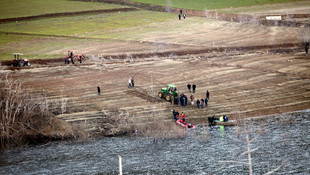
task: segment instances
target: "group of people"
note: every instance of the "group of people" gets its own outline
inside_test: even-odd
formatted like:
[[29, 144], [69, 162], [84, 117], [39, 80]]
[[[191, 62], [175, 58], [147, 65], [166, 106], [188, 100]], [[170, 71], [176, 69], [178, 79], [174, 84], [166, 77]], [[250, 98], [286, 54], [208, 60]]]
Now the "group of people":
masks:
[[128, 88], [133, 88], [134, 86], [134, 78], [133, 77], [129, 77], [128, 82], [129, 83]]
[[215, 121], [227, 122], [228, 120], [228, 116], [227, 118], [225, 115], [221, 116], [218, 118], [214, 117], [216, 116], [208, 117], [208, 121], [210, 126], [215, 124]]
[[186, 94], [182, 93], [181, 95], [177, 97], [177, 101], [179, 106], [182, 106], [180, 105], [185, 106], [187, 105], [188, 99]]
[[182, 119], [182, 122], [185, 123], [185, 119], [186, 117], [185, 113], [182, 112], [181, 115], [179, 114], [178, 110], [175, 111], [174, 109], [173, 112], [172, 111], [175, 121], [176, 121], [180, 119]]
[[[196, 85], [194, 82], [192, 86], [189, 82], [187, 85], [188, 91], [189, 93], [193, 92], [191, 93], [195, 93], [196, 89]], [[191, 90], [192, 88], [192, 92]]]
[[181, 8], [179, 15], [178, 16], [180, 21], [182, 19], [182, 15], [184, 19], [186, 18], [186, 14], [184, 12], [184, 15], [182, 10]]
[[[210, 97], [210, 94], [208, 90], [206, 92], [206, 98], [204, 99], [198, 99], [196, 100], [197, 108], [203, 108], [208, 106], [208, 102]], [[177, 102], [179, 107], [182, 106], [186, 106], [188, 101], [188, 98], [186, 94], [182, 93], [181, 95], [177, 97]], [[188, 92], [190, 93], [195, 93], [196, 89], [196, 85], [194, 82], [193, 84], [189, 83], [187, 84]], [[194, 95], [192, 94], [191, 94], [190, 98], [191, 102], [192, 107], [195, 103], [194, 99]]]
[[206, 108], [208, 106], [208, 102], [210, 97], [210, 94], [208, 90], [206, 92], [206, 97], [204, 100], [203, 98], [199, 100], [200, 99], [197, 99], [196, 103], [197, 105], [198, 110], [200, 108], [204, 108], [204, 104]]

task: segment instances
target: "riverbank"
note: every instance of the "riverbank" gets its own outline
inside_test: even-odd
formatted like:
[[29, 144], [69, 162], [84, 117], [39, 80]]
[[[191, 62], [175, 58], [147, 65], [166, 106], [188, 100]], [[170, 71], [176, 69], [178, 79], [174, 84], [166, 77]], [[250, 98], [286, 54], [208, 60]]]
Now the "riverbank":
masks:
[[[156, 136], [160, 137], [172, 130], [178, 133], [178, 129], [173, 128], [172, 110], [178, 110], [186, 113], [188, 121], [193, 124], [206, 123], [209, 116], [216, 115], [225, 115], [232, 119], [240, 119], [263, 115], [278, 114], [310, 108], [310, 68], [309, 57], [304, 54], [304, 43], [309, 35], [309, 30], [300, 25], [284, 26], [268, 26], [257, 23], [242, 23], [210, 19], [203, 15], [199, 17], [188, 15], [186, 19], [179, 20], [175, 14], [138, 10], [124, 12], [104, 11], [99, 14], [75, 15], [62, 18], [42, 18], [17, 23], [6, 23], [0, 24], [4, 27], [1, 35], [4, 39], [2, 50], [6, 55], [11, 54], [13, 47], [26, 51], [25, 56], [30, 55], [37, 60], [31, 61], [31, 67], [13, 67], [7, 66], [8, 61], [1, 62], [0, 71], [1, 78], [8, 75], [12, 81], [23, 81], [22, 87], [31, 95], [45, 93], [47, 110], [56, 122], [52, 130], [46, 125], [41, 126], [48, 131], [61, 135], [72, 131], [65, 128], [75, 128], [83, 133], [88, 137], [124, 135], [131, 132], [142, 131], [147, 133], [158, 132]], [[161, 89], [169, 84], [176, 85], [179, 93], [185, 93], [188, 97], [192, 94], [187, 91], [187, 83], [198, 85], [195, 93], [193, 93], [195, 99], [205, 99], [206, 90], [210, 91], [210, 97], [207, 108], [198, 109], [194, 104], [180, 107], [160, 99], [157, 94]], [[83, 63], [65, 64], [63, 57], [69, 50], [87, 55], [89, 59]], [[128, 88], [128, 77], [134, 77], [135, 83], [135, 88]], [[70, 29], [77, 24], [88, 27]], [[61, 22], [65, 24], [61, 30], [56, 30]], [[53, 55], [59, 55], [58, 59], [47, 59]], [[99, 96], [97, 91], [99, 85], [101, 92]], [[199, 10], [199, 14], [208, 14]], [[46, 28], [47, 24], [53, 28]], [[58, 121], [61, 125], [57, 126]]]
[[[221, 131], [220, 126], [215, 126], [211, 131], [208, 127], [189, 130], [184, 137], [171, 139], [160, 139], [156, 142], [150, 137], [141, 137], [137, 136], [127, 137], [106, 137], [101, 139], [89, 140], [86, 142], [54, 142], [38, 146], [16, 150], [9, 150], [0, 156], [0, 174], [97, 174], [118, 174], [118, 155], [122, 155], [123, 174], [130, 174], [232, 174], [249, 174], [249, 169], [247, 164], [248, 160], [248, 155], [243, 153], [247, 150], [245, 138], [241, 127], [228, 127]], [[307, 174], [309, 171], [309, 162], [304, 160], [309, 160], [309, 153], [305, 151], [309, 149], [309, 113], [300, 112], [295, 115], [287, 115], [268, 117], [269, 121], [261, 122], [259, 126], [254, 122], [249, 122], [249, 136], [252, 140], [251, 145], [251, 154], [253, 169], [253, 174], [264, 174], [273, 170], [275, 174]], [[188, 166], [184, 166], [185, 161]], [[231, 163], [232, 161], [240, 163]], [[280, 121], [275, 118], [280, 118]]]

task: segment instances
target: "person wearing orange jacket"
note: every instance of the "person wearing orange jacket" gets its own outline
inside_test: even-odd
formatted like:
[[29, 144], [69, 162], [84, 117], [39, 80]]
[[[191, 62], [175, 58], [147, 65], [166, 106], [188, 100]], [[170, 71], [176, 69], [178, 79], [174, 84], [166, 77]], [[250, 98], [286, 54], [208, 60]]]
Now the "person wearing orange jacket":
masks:
[[185, 119], [186, 117], [184, 113], [182, 111], [181, 117], [183, 121], [183, 123], [185, 123]]

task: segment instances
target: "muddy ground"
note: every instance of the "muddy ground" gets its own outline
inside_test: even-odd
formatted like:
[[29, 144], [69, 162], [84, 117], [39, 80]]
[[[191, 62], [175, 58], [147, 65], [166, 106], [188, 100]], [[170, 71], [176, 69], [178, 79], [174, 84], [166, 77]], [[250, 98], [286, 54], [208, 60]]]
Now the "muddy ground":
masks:
[[[149, 116], [154, 116], [173, 123], [172, 110], [176, 109], [187, 114], [187, 120], [194, 124], [205, 123], [210, 115], [226, 115], [232, 119], [266, 115], [308, 109], [310, 108], [310, 57], [305, 55], [300, 34], [301, 29], [297, 27], [270, 27], [257, 24], [246, 24], [213, 20], [211, 23], [196, 24], [190, 23], [183, 28], [165, 32], [156, 30], [142, 36], [143, 40], [137, 42], [127, 41], [106, 42], [101, 44], [95, 45], [85, 42], [85, 48], [77, 48], [88, 55], [89, 59], [81, 64], [65, 65], [63, 58], [52, 60], [34, 60], [31, 67], [17, 68], [5, 66], [5, 61], [1, 67], [1, 77], [8, 73], [14, 78], [22, 80], [26, 88], [34, 93], [43, 91], [47, 93], [49, 101], [61, 104], [58, 108], [50, 109], [57, 117], [89, 131], [100, 131], [103, 127], [107, 127], [101, 119], [106, 117], [108, 113], [115, 112], [132, 116], [141, 126], [149, 121]], [[205, 98], [206, 90], [210, 92], [209, 106], [202, 109], [189, 105], [180, 108], [157, 97], [159, 90], [169, 84], [177, 85], [179, 94], [183, 92], [190, 96], [185, 86], [189, 83], [196, 83], [197, 89], [194, 95], [195, 99]], [[128, 77], [135, 77], [135, 88], [128, 88]], [[97, 86], [101, 87], [101, 95], [97, 95]], [[169, 25], [173, 26], [180, 21], [170, 21]], [[63, 52], [67, 53], [65, 47]]]
[[[148, 117], [153, 115], [169, 122], [173, 122], [171, 112], [174, 108], [186, 113], [190, 122], [194, 124], [205, 123], [208, 116], [225, 114], [231, 118], [248, 117], [265, 115], [306, 109], [310, 108], [310, 73], [309, 69], [310, 65], [309, 58], [297, 48], [288, 53], [278, 53], [265, 49], [243, 52], [236, 51], [226, 52], [203, 53], [193, 55], [162, 57], [116, 59], [93, 58], [81, 64], [65, 65], [61, 62], [41, 64], [33, 64], [31, 68], [24, 68], [11, 70], [5, 69], [1, 73], [8, 73], [14, 77], [23, 80], [25, 86], [32, 91], [46, 91], [50, 102], [63, 103], [62, 108], [51, 109], [58, 117], [68, 122], [81, 124], [88, 130], [99, 130], [103, 124], [98, 122], [102, 117], [104, 113], [117, 110], [130, 115], [143, 124]], [[201, 109], [190, 105], [178, 108], [177, 105], [171, 104], [157, 97], [157, 93], [168, 84], [173, 84], [177, 86], [180, 93], [184, 92], [189, 96], [186, 85], [194, 82], [198, 85], [195, 95], [195, 99], [205, 98], [206, 89], [211, 93], [208, 107]], [[128, 88], [128, 77], [135, 77], [135, 88]], [[97, 95], [97, 86], [101, 87], [101, 95]]]

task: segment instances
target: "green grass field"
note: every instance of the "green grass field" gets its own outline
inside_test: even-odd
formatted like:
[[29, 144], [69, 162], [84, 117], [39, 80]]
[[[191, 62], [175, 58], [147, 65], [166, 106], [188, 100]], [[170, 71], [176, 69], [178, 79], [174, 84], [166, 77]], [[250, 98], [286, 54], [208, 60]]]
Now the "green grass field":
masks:
[[[47, 18], [25, 21], [5, 23], [0, 24], [0, 31], [5, 32], [14, 32], [51, 35], [62, 35], [79, 37], [100, 38], [98, 41], [92, 39], [87, 42], [94, 45], [112, 41], [106, 41], [103, 39], [141, 40], [152, 35], [155, 32], [159, 33], [163, 31], [170, 32], [169, 21], [177, 20], [176, 15], [168, 13], [138, 10], [128, 12], [95, 14], [89, 15], [80, 15], [63, 17]], [[38, 36], [16, 35], [12, 35], [0, 34], [0, 60], [7, 60], [12, 58], [12, 53], [17, 52], [25, 53], [25, 57], [32, 59], [41, 58], [51, 58], [62, 57], [64, 53], [58, 53], [54, 50], [60, 50], [64, 48], [70, 49], [75, 47], [82, 50], [85, 39], [59, 38], [42, 37]], [[103, 9], [120, 8], [125, 6], [114, 5], [95, 2], [81, 2], [65, 0], [0, 0], [0, 18], [7, 18], [37, 15], [51, 13], [81, 11]], [[235, 7], [268, 3], [285, 2], [291, 2], [294, 0], [249, 0], [245, 1], [237, 0], [178, 0], [168, 0], [168, 5], [176, 7], [191, 9], [218, 9], [230, 7]], [[154, 4], [166, 5], [166, 0], [133, 0], [143, 2], [150, 2]], [[192, 21], [194, 27], [207, 20], [198, 18]], [[176, 27], [181, 28], [180, 24], [174, 24]]]
[[93, 10], [106, 9], [121, 8], [125, 6], [123, 6], [118, 5], [101, 3], [97, 2], [84, 2], [64, 0], [0, 0], [0, 19], [18, 17], [31, 16], [45, 14], [53, 13], [68, 12], [84, 11]]
[[267, 4], [278, 3], [287, 2], [291, 2], [302, 1], [300, 0], [132, 0], [130, 1], [152, 4], [160, 5], [164, 6], [168, 6], [187, 9], [204, 10], [222, 9], [226, 8], [235, 7], [239, 7], [250, 6]]
[[101, 38], [111, 38], [107, 35], [110, 31], [114, 31], [118, 29], [127, 28], [143, 25], [147, 25], [151, 23], [164, 21], [175, 17], [175, 15], [167, 13], [146, 11], [130, 11], [132, 12], [109, 13], [104, 14], [88, 15], [82, 15], [66, 17], [50, 18], [43, 19], [37, 20], [16, 22], [10, 23], [6, 23], [0, 24], [0, 31], [7, 32], [13, 32], [32, 33], [36, 34], [59, 35], [75, 36], [86, 37], [91, 37], [95, 36]]
[[[7, 23], [0, 24], [0, 31], [7, 32], [16, 32], [36, 34], [57, 35], [62, 35], [80, 37], [85, 37], [107, 39], [124, 39], [128, 36], [126, 30], [130, 34], [134, 33], [138, 34], [135, 29], [139, 27], [147, 26], [151, 24], [164, 22], [165, 21], [176, 18], [175, 15], [161, 12], [143, 11], [128, 11], [130, 12], [111, 13], [88, 15], [82, 15], [53, 18], [47, 18], [35, 20]], [[50, 55], [50, 51], [66, 47], [81, 46], [85, 39], [48, 39], [49, 37], [14, 35], [10, 35], [0, 34], [0, 60], [4, 60], [11, 59], [13, 52], [21, 52], [31, 59], [40, 58], [39, 55], [43, 58], [55, 58], [63, 55], [56, 54]], [[98, 42], [105, 42], [103, 39]], [[122, 35], [119, 34], [121, 31]]]

